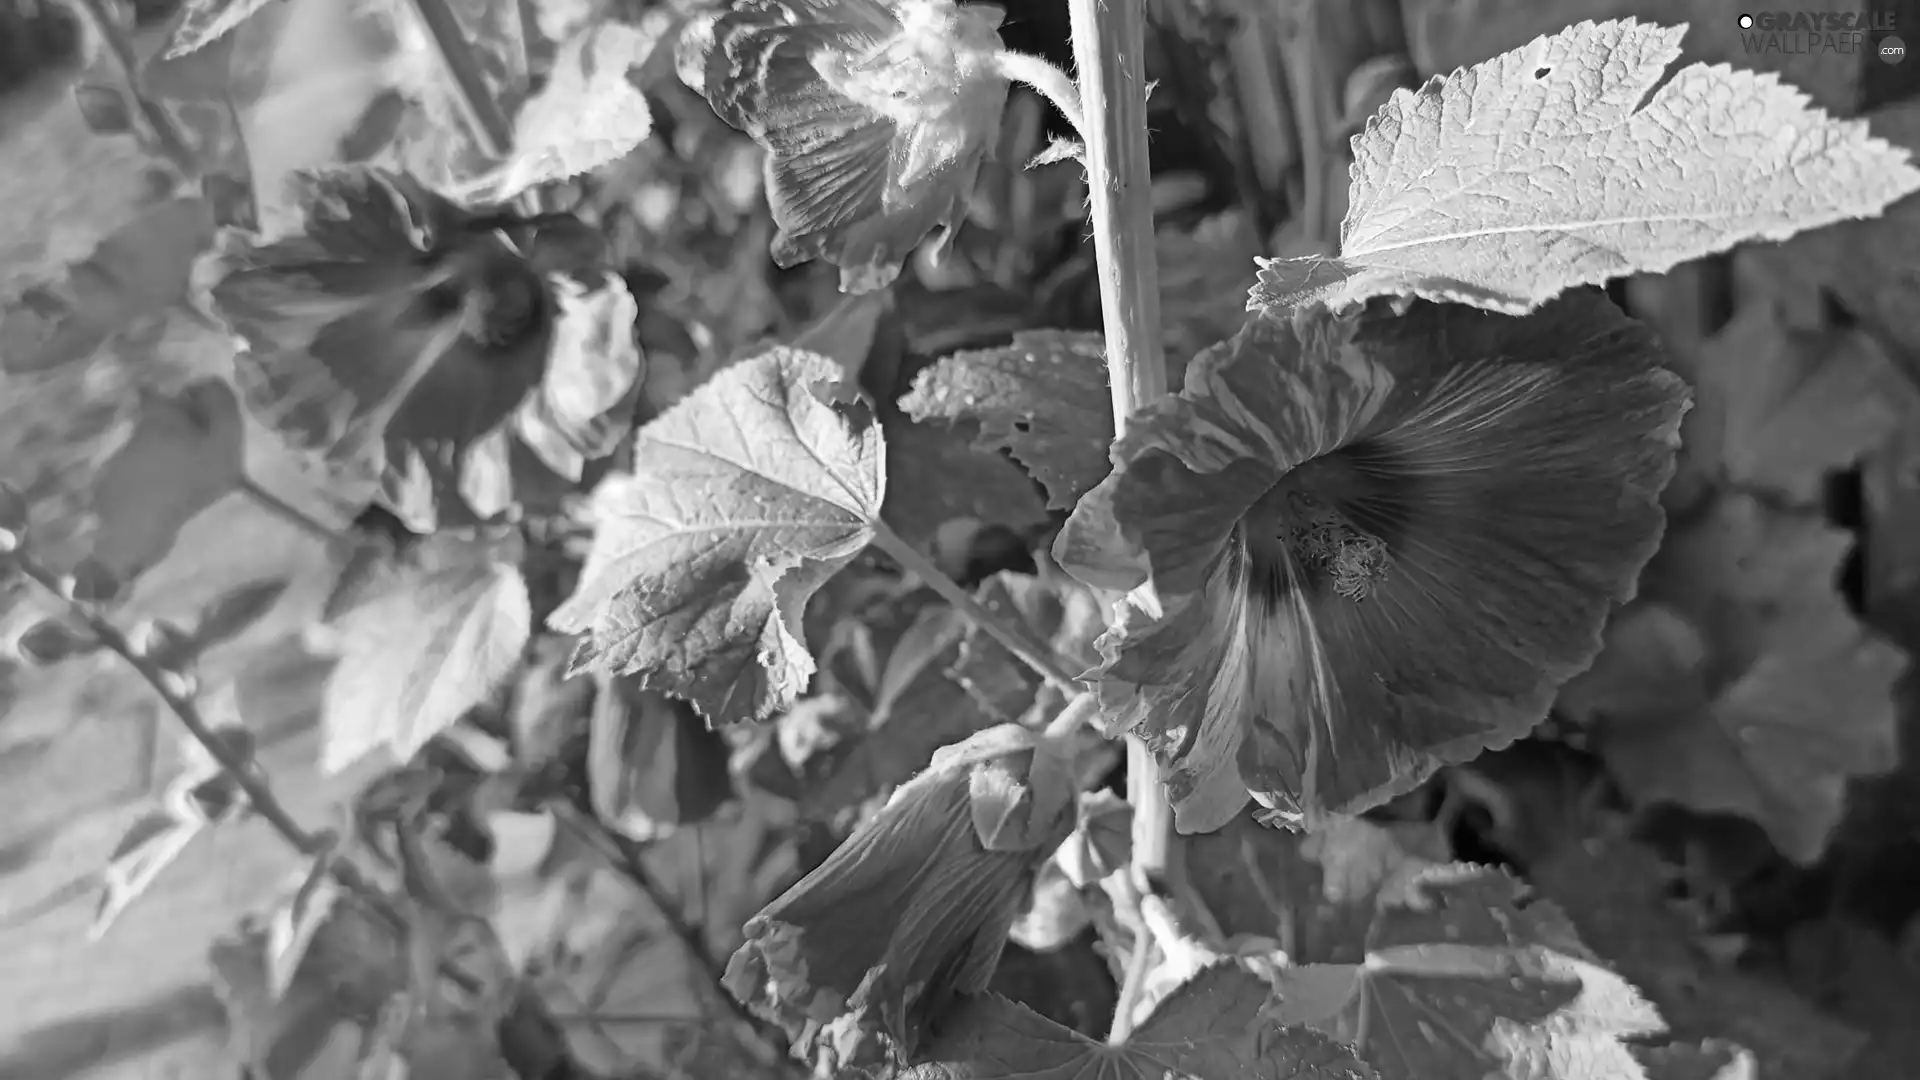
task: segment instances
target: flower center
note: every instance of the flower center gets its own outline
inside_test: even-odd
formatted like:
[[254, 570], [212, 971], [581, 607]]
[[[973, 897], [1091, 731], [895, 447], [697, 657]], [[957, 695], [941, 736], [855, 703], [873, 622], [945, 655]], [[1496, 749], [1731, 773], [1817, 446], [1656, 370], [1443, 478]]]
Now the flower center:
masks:
[[1285, 491], [1285, 512], [1280, 516], [1278, 540], [1285, 545], [1295, 565], [1326, 578], [1335, 594], [1355, 602], [1367, 599], [1387, 573], [1390, 561], [1387, 542], [1353, 525], [1338, 509], [1304, 490]]

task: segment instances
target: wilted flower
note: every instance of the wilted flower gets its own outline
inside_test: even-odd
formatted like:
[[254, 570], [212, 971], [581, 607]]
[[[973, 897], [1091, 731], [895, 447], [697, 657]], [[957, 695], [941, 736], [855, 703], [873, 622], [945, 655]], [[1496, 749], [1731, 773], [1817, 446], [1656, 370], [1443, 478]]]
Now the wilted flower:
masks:
[[[300, 447], [349, 461], [366, 453], [385, 466], [390, 490], [429, 471], [463, 493], [483, 517], [497, 510], [473, 499], [476, 474], [504, 483], [507, 421], [552, 469], [577, 478], [580, 458], [607, 454], [620, 425], [606, 422], [631, 395], [641, 361], [632, 337], [633, 303], [616, 277], [597, 275], [595, 253], [581, 249], [584, 229], [571, 219], [537, 222], [469, 213], [405, 175], [356, 168], [305, 177], [302, 230], [270, 241], [231, 233], [213, 268], [209, 303], [248, 346], [236, 365], [238, 382], [255, 416]], [[417, 507], [395, 506], [404, 518], [417, 519]]]
[[771, 253], [782, 268], [821, 257], [840, 267], [843, 291], [867, 292], [890, 284], [913, 249], [935, 228], [946, 229], [938, 243], [944, 249], [997, 132], [1010, 81], [999, 71], [1001, 8], [942, 0], [743, 0], [732, 10], [684, 35], [680, 65], [683, 81], [703, 93], [720, 117], [765, 147], [768, 200], [778, 229]]
[[1557, 686], [1590, 664], [1610, 605], [1628, 598], [1664, 527], [1657, 496], [1672, 473], [1685, 386], [1659, 366], [1656, 340], [1595, 293], [1564, 296], [1526, 319], [1423, 303], [1397, 318], [1378, 308], [1347, 319], [1316, 309], [1292, 317], [1254, 316], [1236, 337], [1200, 355], [1187, 370], [1183, 391], [1145, 410], [1113, 448], [1114, 472], [1083, 499], [1054, 548], [1061, 565], [1092, 586], [1122, 593], [1095, 678], [1113, 726], [1146, 736], [1169, 767], [1168, 787], [1182, 832], [1219, 828], [1253, 798], [1290, 824], [1359, 812], [1413, 787], [1438, 768], [1517, 738], [1544, 717]]
[[955, 995], [982, 992], [996, 969], [1008, 932], [1027, 902], [1033, 875], [1074, 827], [1076, 797], [1071, 753], [1042, 735], [1009, 723], [938, 751], [927, 771], [899, 789], [880, 813], [808, 875], [745, 924], [746, 940], [730, 961], [724, 983], [739, 1000], [787, 1032], [796, 1058], [817, 1063], [831, 1075], [900, 1063], [911, 1056], [928, 1024]]

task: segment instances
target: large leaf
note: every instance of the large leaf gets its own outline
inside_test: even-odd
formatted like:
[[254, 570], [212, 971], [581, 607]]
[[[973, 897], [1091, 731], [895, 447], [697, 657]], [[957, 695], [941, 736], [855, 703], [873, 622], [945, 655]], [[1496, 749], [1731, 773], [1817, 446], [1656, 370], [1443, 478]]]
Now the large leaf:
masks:
[[916, 377], [912, 390], [898, 404], [916, 421], [942, 420], [972, 434], [981, 450], [1008, 450], [1047, 490], [1049, 508], [1067, 509], [1108, 473], [1107, 447], [1114, 433], [1102, 335], [1056, 331], [1032, 331], [1016, 335], [1009, 346], [958, 352], [942, 359]]
[[1870, 136], [1863, 122], [1837, 122], [1807, 105], [1806, 95], [1768, 75], [1695, 64], [1664, 80], [1685, 31], [1626, 20], [1580, 24], [1413, 91], [1399, 91], [1356, 139], [1351, 196], [1338, 258], [1267, 261], [1250, 304], [1274, 309], [1318, 301], [1344, 307], [1377, 296], [1414, 296], [1522, 314], [1575, 286], [1666, 268], [1756, 239], [1778, 240], [1844, 219], [1873, 216], [1920, 186], [1904, 152]]
[[1528, 1076], [1546, 1080], [1596, 1080], [1600, 1077], [1636, 1078], [1641, 1074], [1624, 1040], [1663, 1032], [1658, 1013], [1624, 980], [1599, 965], [1583, 947], [1564, 915], [1547, 903], [1520, 906], [1520, 883], [1499, 871], [1455, 865], [1428, 870], [1421, 879], [1424, 890], [1417, 907], [1382, 906], [1369, 933], [1366, 960], [1358, 964], [1311, 964], [1284, 970], [1279, 976], [1277, 1017], [1283, 1022], [1310, 1025], [1351, 1044], [1388, 1080], [1477, 1080], [1484, 1076]]
[[170, 552], [181, 529], [197, 516], [238, 488], [245, 479], [245, 431], [238, 396], [224, 380], [208, 379], [186, 386], [176, 397], [144, 396], [133, 435], [103, 467], [92, 487], [93, 509], [100, 523], [93, 556], [129, 581]]
[[1228, 963], [1208, 968], [1170, 995], [1124, 1044], [1111, 1045], [1085, 1037], [996, 994], [965, 999], [945, 1020], [921, 1062], [904, 1071], [902, 1080], [1075, 1080], [1085, 1077], [1139, 1080], [1374, 1080], [1377, 1074], [1343, 1045], [1309, 1030], [1281, 1028], [1261, 1018], [1269, 987], [1254, 976]]
[[[1730, 1039], [1754, 1052], [1761, 1077], [1792, 1077], [1819, 1080], [1862, 1075], [1853, 1062], [1867, 1040], [1766, 972], [1727, 965], [1702, 946], [1697, 919], [1672, 900], [1671, 869], [1647, 848], [1620, 840], [1596, 840], [1569, 846], [1529, 868], [1529, 878], [1545, 898], [1564, 909], [1584, 942], [1612, 968], [1643, 990], [1680, 1040]], [[1724, 1078], [1706, 1070], [1681, 1076]], [[1652, 1050], [1638, 1051], [1644, 1062]]]
[[402, 762], [474, 706], [486, 701], [519, 664], [531, 631], [530, 598], [519, 568], [506, 563], [477, 562], [403, 574], [375, 599], [347, 613], [339, 622], [344, 641], [342, 658], [328, 679], [322, 709], [325, 739], [323, 769], [335, 773], [381, 746], [389, 746]]
[[1920, 417], [1920, 389], [1903, 376], [1894, 362], [1863, 333], [1812, 336], [1786, 328], [1771, 303], [1743, 303], [1736, 316], [1698, 351], [1694, 376], [1699, 405], [1683, 422], [1683, 464], [1705, 480], [1730, 481], [1744, 489], [1777, 493], [1798, 506], [1820, 503], [1829, 474], [1851, 466], [1879, 447], [1910, 418]]
[[1844, 809], [1848, 779], [1885, 771], [1897, 762], [1895, 683], [1908, 664], [1906, 653], [1873, 634], [1850, 611], [1835, 584], [1852, 539], [1815, 516], [1777, 511], [1746, 495], [1729, 495], [1672, 537], [1648, 569], [1642, 588], [1659, 603], [1625, 611], [1609, 629], [1605, 649], [1589, 674], [1567, 687], [1569, 712], [1590, 725], [1596, 747], [1629, 797], [1642, 804], [1672, 803], [1704, 811], [1737, 813], [1759, 822], [1784, 854], [1803, 863], [1817, 859]]
[[[1670, 24], [1687, 23], [1683, 59], [1777, 73], [1788, 83], [1809, 94], [1817, 106], [1846, 116], [1856, 109], [1863, 66], [1859, 57], [1872, 42], [1832, 29], [1816, 40], [1807, 29], [1778, 31], [1761, 25], [1743, 26], [1734, 13], [1747, 10], [1725, 0], [1408, 0], [1403, 4], [1408, 52], [1423, 75], [1446, 75], [1458, 67], [1470, 66], [1577, 22], [1632, 17]], [[1863, 20], [1871, 8], [1846, 0], [1802, 0], [1783, 13], [1791, 19], [1804, 15], [1819, 19], [1835, 15]], [[1828, 43], [1852, 45], [1852, 51], [1840, 52]]]
[[586, 635], [575, 664], [638, 676], [647, 688], [689, 699], [711, 724], [760, 719], [792, 704], [816, 667], [803, 639], [800, 616], [808, 597], [869, 543], [885, 492], [884, 449], [877, 423], [863, 409], [839, 410], [817, 397], [814, 387], [839, 380], [839, 365], [813, 354], [778, 348], [730, 367], [637, 433], [634, 472], [613, 475], [594, 493], [595, 536], [576, 591], [548, 620], [555, 630]]

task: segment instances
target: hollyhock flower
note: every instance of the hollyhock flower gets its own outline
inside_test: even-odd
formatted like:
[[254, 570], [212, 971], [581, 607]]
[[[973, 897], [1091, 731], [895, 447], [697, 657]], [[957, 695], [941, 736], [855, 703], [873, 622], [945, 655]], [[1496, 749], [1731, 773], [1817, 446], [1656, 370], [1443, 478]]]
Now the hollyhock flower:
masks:
[[779, 232], [772, 245], [773, 258], [783, 268], [822, 257], [840, 267], [842, 291], [868, 293], [895, 279], [905, 259], [932, 230], [943, 229], [938, 247], [944, 250], [997, 133], [1009, 86], [1001, 64], [1001, 8], [940, 0], [746, 0], [682, 37], [682, 79], [705, 96], [722, 120], [753, 137], [768, 153], [765, 166], [768, 201]]
[[983, 992], [997, 966], [1007, 935], [1029, 898], [1033, 875], [1074, 828], [1076, 793], [1071, 750], [1039, 734], [1009, 723], [937, 751], [927, 771], [898, 789], [880, 813], [808, 875], [745, 924], [746, 943], [732, 957], [723, 981], [736, 998], [787, 1033], [795, 1058], [819, 1064], [827, 1076], [882, 1069], [909, 1060], [926, 1028], [955, 995]]
[[1093, 677], [1113, 729], [1141, 734], [1164, 761], [1180, 830], [1213, 831], [1254, 798], [1280, 822], [1309, 825], [1370, 808], [1417, 785], [1437, 768], [1518, 738], [1544, 717], [1558, 686], [1592, 662], [1610, 606], [1628, 598], [1665, 525], [1657, 497], [1672, 473], [1686, 388], [1659, 366], [1657, 340], [1593, 292], [1579, 292], [1520, 319], [1453, 305], [1418, 304], [1396, 318], [1383, 303], [1348, 319], [1317, 309], [1285, 317], [1262, 314], [1189, 366], [1182, 391], [1145, 409], [1113, 447], [1114, 471], [1082, 500], [1055, 544], [1057, 561], [1088, 585], [1121, 595]]
[[[418, 485], [424, 473], [459, 491], [472, 491], [477, 477], [506, 476], [504, 431], [512, 429], [554, 471], [577, 478], [582, 458], [611, 452], [609, 416], [630, 403], [642, 360], [632, 338], [633, 302], [615, 277], [596, 275], [593, 252], [581, 250], [579, 227], [470, 213], [402, 174], [355, 168], [305, 177], [300, 231], [270, 240], [230, 232], [210, 269], [208, 304], [244, 342], [235, 378], [255, 416], [295, 445], [343, 461], [369, 457], [383, 467], [389, 491]], [[395, 505], [417, 527], [419, 506]]]

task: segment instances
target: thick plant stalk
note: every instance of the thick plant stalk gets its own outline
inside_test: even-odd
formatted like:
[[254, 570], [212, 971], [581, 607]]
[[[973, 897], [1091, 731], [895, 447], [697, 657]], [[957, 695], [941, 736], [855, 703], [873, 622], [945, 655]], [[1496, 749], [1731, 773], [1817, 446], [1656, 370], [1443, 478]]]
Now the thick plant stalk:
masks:
[[[1168, 393], [1167, 376], [1161, 340], [1160, 306], [1149, 156], [1144, 58], [1145, 0], [1070, 0], [1072, 36], [1084, 123], [1085, 157], [1116, 435], [1123, 434], [1135, 410]], [[1171, 851], [1172, 811], [1166, 799], [1159, 762], [1140, 738], [1128, 737], [1128, 797], [1133, 810], [1132, 884], [1141, 895], [1156, 891], [1165, 883]], [[1147, 965], [1132, 964], [1115, 1016], [1112, 1039], [1126, 1039]], [[1136, 951], [1153, 947], [1144, 933], [1137, 935]]]

